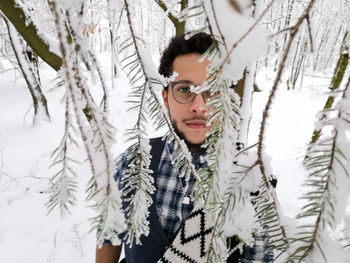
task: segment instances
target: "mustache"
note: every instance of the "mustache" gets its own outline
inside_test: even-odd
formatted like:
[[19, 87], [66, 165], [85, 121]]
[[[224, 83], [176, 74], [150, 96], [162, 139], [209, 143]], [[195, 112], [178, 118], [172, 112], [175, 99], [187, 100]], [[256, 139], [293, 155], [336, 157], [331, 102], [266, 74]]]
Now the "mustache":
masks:
[[195, 116], [197, 117], [188, 118], [183, 120], [183, 122], [198, 121], [203, 121], [207, 122], [208, 118], [204, 116]]

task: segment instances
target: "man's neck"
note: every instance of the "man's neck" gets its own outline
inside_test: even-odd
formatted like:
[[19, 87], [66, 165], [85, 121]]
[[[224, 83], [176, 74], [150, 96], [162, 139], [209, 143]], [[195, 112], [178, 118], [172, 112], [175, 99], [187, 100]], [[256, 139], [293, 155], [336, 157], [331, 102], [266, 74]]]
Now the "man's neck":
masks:
[[205, 148], [202, 148], [202, 144], [193, 144], [186, 142], [187, 147], [188, 145], [189, 151], [192, 153], [190, 154], [199, 153], [203, 153], [205, 152]]

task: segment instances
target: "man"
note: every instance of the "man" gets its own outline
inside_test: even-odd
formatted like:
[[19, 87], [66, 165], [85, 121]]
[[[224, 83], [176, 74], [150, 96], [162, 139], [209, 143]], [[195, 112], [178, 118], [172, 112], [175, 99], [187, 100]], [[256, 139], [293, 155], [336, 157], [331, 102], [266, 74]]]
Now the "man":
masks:
[[[206, 135], [215, 124], [215, 120], [210, 126], [206, 125], [208, 110], [205, 106], [206, 102], [211, 96], [207, 91], [200, 94], [190, 92], [190, 85], [198, 86], [203, 84], [207, 77], [208, 60], [199, 61], [202, 55], [213, 43], [212, 37], [204, 33], [199, 33], [186, 40], [183, 35], [173, 38], [168, 47], [164, 52], [160, 62], [159, 73], [168, 78], [176, 71], [177, 77], [162, 91], [162, 96], [174, 128], [179, 137], [185, 141], [192, 155], [193, 163], [197, 170], [205, 165], [200, 162], [200, 156], [206, 153], [201, 146], [206, 139]], [[153, 159], [160, 156], [154, 168], [151, 162], [151, 169], [156, 172], [155, 177], [156, 192], [154, 202], [150, 209], [150, 232], [149, 237], [144, 237], [141, 246], [133, 245], [132, 249], [125, 245], [125, 251], [127, 262], [145, 262], [149, 263], [156, 262], [160, 259], [175, 238], [182, 224], [190, 214], [194, 205], [189, 196], [194, 183], [194, 177], [187, 182], [184, 178], [180, 178], [172, 166], [171, 161], [174, 145], [166, 143], [159, 147], [159, 140], [153, 144], [151, 154]], [[107, 263], [118, 262], [121, 246], [117, 247], [105, 245], [96, 251], [96, 263]], [[119, 168], [115, 177], [119, 180], [127, 164], [127, 159], [122, 157], [118, 164]]]

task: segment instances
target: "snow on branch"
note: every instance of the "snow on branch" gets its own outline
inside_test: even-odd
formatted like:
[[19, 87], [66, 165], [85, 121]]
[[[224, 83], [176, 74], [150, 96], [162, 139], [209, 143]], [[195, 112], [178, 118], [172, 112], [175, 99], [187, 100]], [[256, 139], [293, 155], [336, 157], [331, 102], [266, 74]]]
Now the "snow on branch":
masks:
[[[204, 207], [207, 211], [213, 212], [215, 217], [214, 226], [207, 256], [208, 262], [225, 262], [229, 254], [229, 249], [225, 245], [228, 237], [235, 235], [247, 240], [241, 230], [245, 227], [241, 229], [231, 222], [228, 218], [233, 218], [238, 211], [242, 212], [243, 204], [246, 199], [246, 194], [240, 195], [242, 192], [241, 176], [233, 176], [238, 168], [235, 158], [237, 152], [236, 147], [239, 123], [239, 96], [230, 88], [230, 81], [223, 80], [219, 77], [209, 83], [209, 87], [213, 93], [218, 95], [207, 102], [207, 106], [213, 108], [210, 110], [211, 116], [207, 122], [215, 121], [215, 125], [211, 131], [205, 144], [207, 151], [207, 155], [204, 159], [208, 165], [205, 169], [200, 170], [200, 174], [202, 181], [196, 184], [194, 189], [197, 199], [205, 198]], [[252, 211], [252, 206], [247, 205], [244, 210], [249, 214], [248, 210]], [[249, 226], [248, 222], [245, 226]]]
[[122, 180], [124, 197], [128, 205], [126, 208], [128, 226], [125, 240], [131, 247], [133, 243], [140, 244], [140, 239], [142, 235], [148, 235], [149, 231], [149, 223], [147, 219], [149, 212], [149, 208], [152, 203], [151, 196], [155, 190], [153, 177], [149, 174], [152, 172], [149, 168], [150, 162], [150, 146], [147, 138], [146, 129], [146, 117], [148, 113], [146, 103], [148, 99], [147, 88], [147, 80], [140, 59], [138, 43], [133, 28], [128, 1], [124, 0], [123, 5], [125, 9], [130, 36], [122, 44], [122, 46], [119, 50], [119, 54], [125, 57], [119, 62], [129, 78], [132, 89], [130, 96], [133, 104], [132, 109], [137, 110], [137, 120], [133, 128], [127, 132], [128, 140], [135, 141], [127, 155], [128, 163], [128, 169], [124, 174]]
[[123, 182], [125, 186], [124, 191], [133, 194], [127, 198], [131, 205], [128, 208], [128, 226], [127, 243], [132, 243], [135, 238], [135, 243], [139, 243], [140, 235], [148, 235], [148, 221], [146, 220], [148, 215], [148, 209], [152, 201], [150, 196], [154, 191], [153, 180], [149, 173], [152, 172], [148, 169], [150, 162], [150, 147], [145, 132], [146, 116], [149, 114], [157, 125], [162, 125], [166, 124], [169, 128], [169, 132], [175, 141], [175, 152], [178, 153], [178, 159], [174, 161], [174, 167], [181, 167], [180, 176], [184, 176], [188, 177], [191, 171], [199, 181], [200, 179], [191, 162], [191, 156], [186, 145], [182, 142], [173, 129], [170, 119], [165, 109], [155, 91], [154, 86], [162, 87], [163, 82], [161, 76], [155, 72], [153, 64], [147, 54], [143, 49], [143, 43], [136, 35], [134, 30], [131, 12], [128, 1], [124, 0], [123, 5], [126, 13], [128, 32], [131, 34], [123, 40], [119, 46], [120, 64], [128, 77], [133, 89], [130, 95], [130, 102], [135, 105], [130, 108], [138, 110], [138, 119], [133, 129], [129, 130], [128, 135], [130, 140], [137, 140], [133, 147], [134, 151], [129, 152], [128, 157], [130, 162], [128, 171], [124, 177]]
[[302, 23], [308, 15], [315, 1], [316, 0], [311, 0], [305, 9], [304, 13], [299, 18], [289, 34], [286, 47], [285, 47], [282, 58], [279, 64], [278, 70], [264, 110], [261, 124], [257, 149], [257, 159], [256, 164], [259, 168], [262, 179], [262, 183], [259, 195], [256, 201], [257, 210], [260, 218], [259, 221], [261, 225], [267, 229], [266, 233], [268, 236], [268, 240], [267, 244], [278, 250], [282, 253], [288, 249], [289, 243], [285, 228], [285, 227], [282, 223], [282, 216], [278, 200], [276, 194], [272, 188], [269, 179], [271, 172], [268, 161], [264, 153], [264, 142], [266, 130], [266, 124], [275, 94], [279, 84], [292, 43]]
[[77, 174], [75, 172], [71, 164], [77, 162], [72, 158], [70, 157], [68, 152], [70, 143], [77, 145], [77, 143], [72, 135], [72, 117], [70, 113], [71, 107], [69, 98], [66, 95], [65, 112], [65, 120], [64, 135], [62, 139], [60, 144], [54, 152], [53, 151], [52, 157], [54, 157], [52, 166], [50, 167], [57, 166], [61, 167], [57, 173], [51, 179], [50, 195], [49, 199], [46, 204], [49, 213], [58, 206], [59, 207], [61, 216], [63, 216], [70, 211], [70, 206], [74, 206], [76, 202], [75, 193], [78, 185], [76, 181]]
[[[106, 114], [97, 106], [89, 91], [86, 75], [81, 70], [82, 58], [86, 49], [81, 36], [77, 37], [82, 28], [80, 23], [79, 16], [75, 16], [75, 12], [80, 10], [81, 5], [77, 3], [73, 6], [67, 6], [59, 1], [51, 2], [53, 9], [58, 37], [60, 44], [60, 50], [63, 57], [62, 78], [67, 87], [66, 96], [73, 111], [78, 130], [86, 151], [92, 174], [88, 190], [88, 199], [94, 198], [96, 204], [95, 207], [99, 216], [93, 218], [92, 223], [101, 230], [98, 237], [104, 237], [112, 235], [116, 231], [120, 233], [124, 231], [125, 227], [124, 219], [121, 216], [121, 200], [116, 187], [111, 186], [110, 182], [113, 178], [114, 168], [113, 159], [110, 152], [110, 148], [113, 141], [113, 127], [108, 123]], [[113, 241], [115, 245], [121, 242], [117, 237]], [[103, 238], [99, 238], [99, 242], [103, 242]], [[101, 223], [101, 217], [106, 219]], [[69, 35], [66, 29], [70, 30]], [[74, 36], [70, 39], [68, 36]]]
[[[334, 118], [325, 118], [322, 127], [328, 127], [332, 130], [329, 135], [325, 135], [318, 141], [310, 146], [308, 153], [308, 157], [305, 161], [305, 166], [308, 171], [308, 177], [305, 182], [305, 186], [308, 190], [303, 197], [307, 202], [296, 218], [304, 220], [309, 218], [315, 222], [311, 224], [304, 224], [299, 227], [300, 231], [296, 235], [293, 240], [297, 247], [289, 258], [293, 260], [303, 260], [320, 258], [326, 263], [329, 258], [329, 247], [335, 247], [330, 245], [332, 242], [328, 231], [327, 226], [334, 230], [346, 217], [346, 209], [350, 195], [348, 190], [350, 186], [350, 155], [348, 152], [350, 145], [350, 141], [346, 134], [346, 131], [350, 124], [349, 118], [350, 116], [349, 104], [350, 98], [350, 77], [342, 93], [342, 97], [335, 109], [339, 113]], [[349, 257], [349, 251], [344, 250], [339, 248], [336, 255], [340, 258], [345, 258]]]

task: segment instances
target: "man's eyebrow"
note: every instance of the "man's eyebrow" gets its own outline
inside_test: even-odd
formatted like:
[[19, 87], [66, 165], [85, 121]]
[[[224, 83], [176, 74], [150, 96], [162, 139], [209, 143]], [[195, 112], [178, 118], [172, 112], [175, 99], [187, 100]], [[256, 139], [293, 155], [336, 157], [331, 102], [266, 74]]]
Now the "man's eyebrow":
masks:
[[173, 85], [176, 84], [192, 84], [192, 82], [188, 80], [181, 80], [179, 81], [171, 82], [169, 83]]

